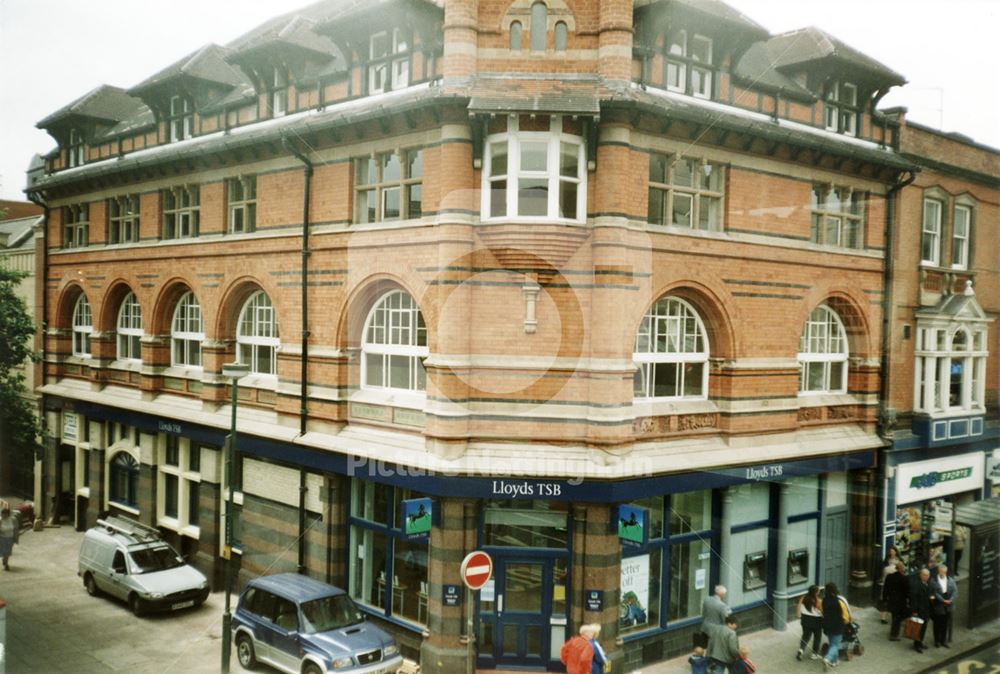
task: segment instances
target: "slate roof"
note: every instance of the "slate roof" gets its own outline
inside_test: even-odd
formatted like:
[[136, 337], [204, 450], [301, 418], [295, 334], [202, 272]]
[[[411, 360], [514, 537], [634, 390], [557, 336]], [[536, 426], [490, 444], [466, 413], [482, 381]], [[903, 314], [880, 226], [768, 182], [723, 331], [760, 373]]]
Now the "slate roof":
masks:
[[753, 86], [788, 96], [805, 99], [811, 101], [817, 97], [812, 92], [789, 77], [775, 67], [766, 42], [757, 42], [751, 46], [739, 60], [734, 71], [735, 76]]
[[36, 128], [47, 129], [68, 118], [75, 116], [93, 119], [106, 122], [118, 122], [129, 118], [139, 113], [145, 106], [141, 101], [131, 96], [123, 89], [108, 85], [101, 85], [44, 118], [36, 124]]
[[469, 88], [470, 101], [469, 110], [483, 112], [502, 112], [515, 111], [520, 112], [597, 114], [600, 110], [598, 95], [600, 81], [597, 77], [559, 78], [500, 76], [481, 76], [473, 80]]
[[259, 47], [275, 43], [282, 43], [319, 54], [333, 57], [341, 55], [339, 51], [327, 37], [314, 32], [315, 22], [298, 14], [289, 17], [282, 17], [283, 21], [269, 22], [261, 29], [244, 35], [227, 45], [231, 53], [229, 60], [236, 60], [242, 55], [255, 50]]
[[776, 120], [766, 114], [740, 109], [726, 104], [704, 100], [656, 89], [645, 89], [632, 85], [618, 90], [602, 101], [602, 107], [628, 107], [653, 114], [711, 126], [715, 128], [750, 134], [762, 139], [829, 153], [834, 155], [867, 161], [901, 170], [916, 170], [916, 164], [887, 148], [883, 148], [874, 143], [783, 119]]
[[771, 34], [764, 27], [734, 8], [720, 0], [635, 0], [634, 5], [635, 10], [656, 5], [672, 6], [686, 9], [704, 15], [708, 18], [723, 22], [746, 32], [757, 34], [758, 39], [765, 39]]
[[33, 247], [33, 226], [44, 218], [40, 215], [0, 221], [0, 242], [6, 237], [6, 242], [0, 246], [0, 253], [12, 251], [16, 249], [25, 249]]
[[881, 63], [848, 45], [837, 38], [816, 27], [807, 27], [772, 37], [766, 44], [768, 56], [775, 67], [784, 68], [829, 58], [834, 58], [844, 63], [869, 72], [891, 84], [901, 85], [906, 81], [904, 77]]
[[246, 79], [240, 71], [225, 60], [228, 50], [215, 44], [208, 44], [174, 63], [129, 89], [128, 94], [140, 96], [173, 80], [185, 76], [226, 86], [235, 87], [246, 83]]

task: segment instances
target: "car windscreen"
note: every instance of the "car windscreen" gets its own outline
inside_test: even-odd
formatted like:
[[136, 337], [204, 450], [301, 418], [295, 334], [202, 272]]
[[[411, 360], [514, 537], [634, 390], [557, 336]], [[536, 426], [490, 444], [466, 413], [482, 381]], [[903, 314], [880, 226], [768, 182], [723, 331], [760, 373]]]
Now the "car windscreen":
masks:
[[304, 621], [303, 628], [305, 632], [310, 633], [324, 632], [339, 629], [362, 622], [363, 618], [362, 613], [351, 599], [346, 595], [338, 595], [325, 597], [307, 602], [302, 604], [301, 608]]
[[166, 570], [181, 566], [185, 563], [170, 546], [158, 546], [143, 549], [131, 550], [130, 555], [134, 572], [138, 574]]

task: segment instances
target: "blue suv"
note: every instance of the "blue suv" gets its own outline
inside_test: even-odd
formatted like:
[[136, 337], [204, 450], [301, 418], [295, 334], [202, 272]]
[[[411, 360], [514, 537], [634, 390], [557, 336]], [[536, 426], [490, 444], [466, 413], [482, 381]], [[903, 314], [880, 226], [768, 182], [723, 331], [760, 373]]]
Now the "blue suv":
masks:
[[363, 613], [343, 590], [299, 574], [287, 573], [257, 578], [250, 581], [241, 596], [234, 616], [232, 626], [239, 662], [246, 669], [252, 669], [258, 661], [290, 674], [395, 674], [403, 664], [402, 657], [394, 640], [380, 628], [365, 621]]

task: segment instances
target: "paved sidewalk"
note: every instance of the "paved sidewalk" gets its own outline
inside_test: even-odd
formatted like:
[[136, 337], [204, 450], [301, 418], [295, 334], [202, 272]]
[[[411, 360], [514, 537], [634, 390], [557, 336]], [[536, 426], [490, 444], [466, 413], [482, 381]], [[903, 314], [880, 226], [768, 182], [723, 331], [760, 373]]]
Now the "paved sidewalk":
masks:
[[[895, 674], [914, 674], [934, 667], [966, 651], [971, 651], [1000, 634], [1000, 619], [971, 630], [961, 626], [965, 620], [965, 605], [960, 603], [953, 625], [953, 640], [950, 648], [935, 648], [933, 644], [932, 627], [928, 627], [925, 643], [930, 647], [920, 655], [913, 650], [913, 642], [905, 639], [898, 642], [888, 641], [889, 625], [881, 625], [879, 613], [875, 608], [853, 608], [853, 617], [861, 626], [860, 636], [866, 653], [847, 662], [842, 658], [836, 670], [839, 674], [862, 673]], [[757, 674], [795, 674], [799, 672], [821, 672], [825, 669], [820, 660], [810, 660], [806, 654], [804, 661], [796, 661], [795, 657], [801, 632], [797, 621], [789, 624], [787, 631], [765, 630], [740, 636], [740, 644], [750, 647], [750, 658], [757, 666]], [[643, 667], [631, 674], [678, 674], [691, 671], [686, 656]]]

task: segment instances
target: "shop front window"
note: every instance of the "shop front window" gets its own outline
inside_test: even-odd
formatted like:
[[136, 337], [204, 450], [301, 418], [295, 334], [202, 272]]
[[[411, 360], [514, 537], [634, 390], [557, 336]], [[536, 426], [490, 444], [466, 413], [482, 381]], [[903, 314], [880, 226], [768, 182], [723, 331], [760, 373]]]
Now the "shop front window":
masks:
[[349, 519], [352, 554], [349, 571], [349, 594], [359, 603], [400, 619], [422, 624], [427, 624], [428, 598], [428, 539], [409, 537], [403, 533], [402, 501], [424, 496], [410, 490], [355, 479], [352, 487], [351, 510]]

